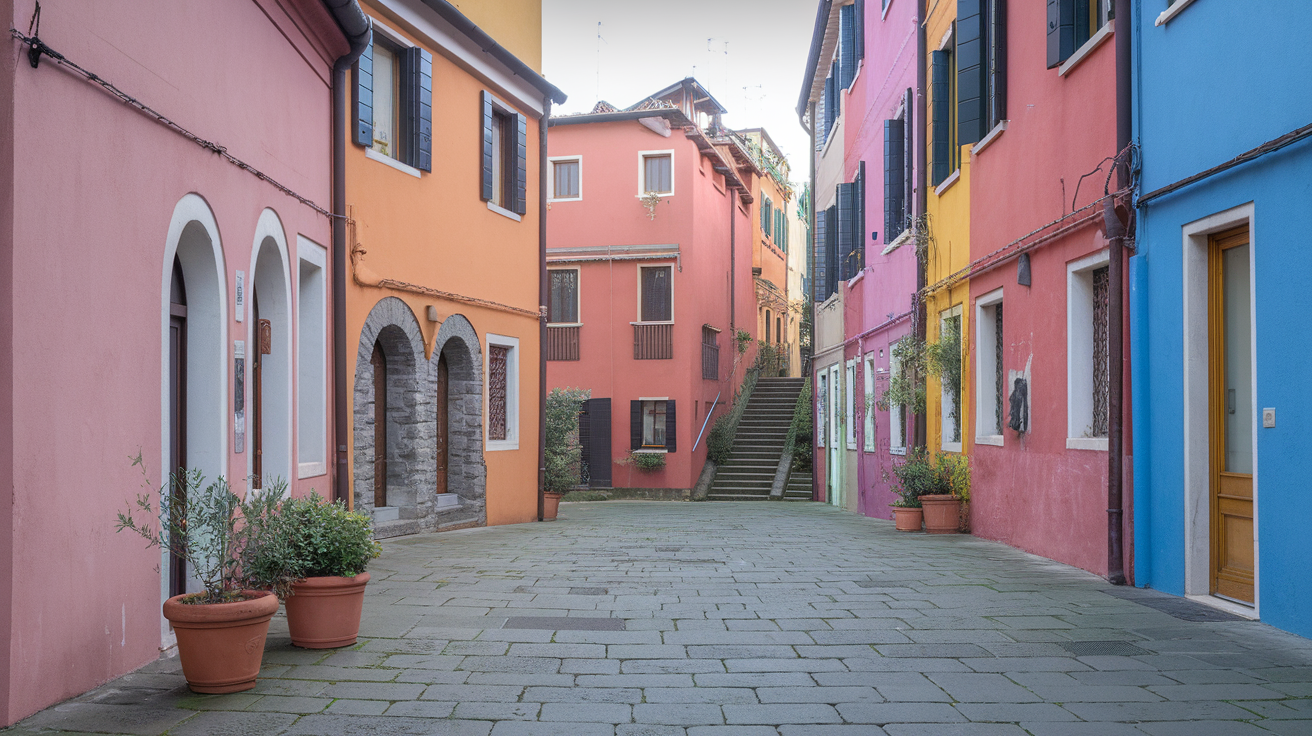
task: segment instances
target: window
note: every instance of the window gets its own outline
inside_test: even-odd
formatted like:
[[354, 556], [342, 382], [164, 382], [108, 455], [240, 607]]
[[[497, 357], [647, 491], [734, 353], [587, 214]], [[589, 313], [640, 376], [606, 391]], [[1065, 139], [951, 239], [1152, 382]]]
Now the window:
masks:
[[487, 352], [486, 381], [487, 387], [486, 422], [487, 450], [509, 450], [518, 449], [518, 405], [519, 401], [518, 372], [518, 338], [489, 334], [487, 336]]
[[677, 421], [676, 423], [675, 401], [667, 398], [644, 398], [631, 401], [631, 451], [663, 451], [669, 453], [676, 452]]
[[672, 322], [672, 268], [668, 266], [655, 266], [653, 267], [640, 267], [639, 321], [644, 322]]
[[1001, 445], [1008, 414], [1004, 354], [1002, 289], [998, 289], [976, 299], [976, 367], [975, 384], [977, 428], [976, 442], [982, 444]]
[[552, 201], [581, 200], [581, 185], [580, 181], [581, 167], [581, 158], [558, 159], [552, 158], [551, 162], [552, 172], [551, 182], [552, 186], [550, 197]]
[[402, 43], [382, 25], [375, 22], [373, 40], [356, 62], [352, 101], [353, 113], [352, 130], [354, 143], [384, 161], [391, 160], [422, 171], [431, 171], [432, 127], [432, 56], [428, 51]]
[[1047, 68], [1056, 68], [1073, 55], [1099, 31], [1112, 17], [1111, 0], [1047, 0]]
[[[889, 410], [890, 430], [890, 453], [905, 455], [906, 451], [905, 435], [906, 419], [905, 407], [900, 404], [890, 404]], [[901, 374], [901, 365], [900, 360], [897, 356], [892, 354], [890, 349], [890, 379]]]
[[488, 203], [489, 208], [504, 214], [521, 215], [526, 214], [527, 144], [527, 119], [484, 90], [482, 94], [482, 125], [483, 131], [481, 177], [481, 198]]
[[1068, 420], [1067, 449], [1107, 450], [1109, 364], [1108, 360], [1108, 257], [1105, 251], [1068, 264], [1068, 286], [1067, 327], [1068, 338], [1067, 361]]
[[760, 215], [760, 221], [762, 232], [764, 237], [771, 237], [772, 215], [772, 201], [768, 196], [763, 198]]
[[764, 313], [764, 341], [767, 343], [771, 342], [771, 330], [772, 322], [771, 324], [772, 316], [771, 311], [767, 309]]
[[957, 106], [960, 112], [958, 137], [959, 145], [973, 144], [984, 138], [995, 125], [1005, 119], [1005, 66], [1006, 62], [1005, 9], [1004, 0], [960, 0], [956, 28], [956, 40], [955, 44], [958, 85], [961, 97]]
[[961, 347], [962, 307], [958, 305], [941, 313], [939, 329], [939, 342], [947, 353], [944, 369], [940, 376], [941, 398], [941, 442], [943, 450], [960, 452], [962, 448], [962, 375]]
[[777, 344], [782, 344], [782, 335], [781, 318], [777, 316], [775, 318], [775, 340]]
[[719, 380], [719, 361], [718, 330], [705, 324], [702, 329], [702, 372], [704, 380]]
[[548, 308], [548, 324], [579, 324], [579, 269], [550, 269], [549, 274], [549, 282], [550, 294]]
[[855, 381], [856, 361], [853, 359], [845, 362], [845, 380], [844, 384], [845, 400], [845, 435], [848, 450], [857, 450], [855, 430], [856, 419], [855, 404]]
[[815, 434], [818, 447], [826, 447], [826, 433], [828, 414], [828, 369], [818, 372], [816, 429]]
[[905, 120], [900, 117], [884, 121], [884, 209], [885, 213], [884, 234], [884, 244], [889, 244], [898, 239], [909, 223], [908, 201], [905, 196], [906, 188], [903, 177], [905, 173], [904, 156], [906, 147], [905, 132]]
[[654, 193], [664, 195], [673, 194], [672, 162], [672, 152], [652, 152], [640, 154], [641, 191], [643, 195]]
[[326, 278], [327, 253], [324, 247], [298, 236], [299, 276], [297, 295], [297, 398], [298, 478], [305, 478], [327, 474], [327, 397], [328, 393], [327, 348], [327, 303]]
[[876, 448], [875, 443], [875, 382], [874, 353], [867, 353], [864, 360], [863, 370], [864, 386], [863, 398], [864, 404], [864, 411], [863, 448], [865, 452], [874, 452]]
[[957, 79], [955, 58], [949, 42], [943, 49], [931, 53], [931, 185], [938, 186], [960, 167], [960, 152], [958, 142], [956, 91]]

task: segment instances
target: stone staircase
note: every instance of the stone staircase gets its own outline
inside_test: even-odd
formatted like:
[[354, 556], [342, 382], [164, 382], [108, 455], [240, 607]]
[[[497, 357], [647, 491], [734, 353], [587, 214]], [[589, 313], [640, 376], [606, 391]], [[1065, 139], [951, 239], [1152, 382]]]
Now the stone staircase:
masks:
[[[738, 427], [731, 456], [718, 470], [707, 496], [708, 501], [767, 501], [787, 436], [798, 395], [803, 387], [804, 378], [769, 378], [761, 377], [749, 399]], [[785, 492], [785, 500], [811, 500], [810, 473], [793, 473]]]

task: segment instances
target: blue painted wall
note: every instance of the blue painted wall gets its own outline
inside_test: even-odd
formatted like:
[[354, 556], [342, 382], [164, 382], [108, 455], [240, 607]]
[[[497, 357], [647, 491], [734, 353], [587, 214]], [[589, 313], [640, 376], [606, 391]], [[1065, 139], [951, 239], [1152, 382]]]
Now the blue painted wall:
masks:
[[[1258, 596], [1264, 622], [1312, 638], [1312, 209], [1312, 140], [1306, 140], [1156, 200], [1139, 210], [1137, 255], [1131, 261], [1131, 330], [1133, 367], [1136, 583], [1176, 594], [1184, 593], [1183, 394], [1183, 225], [1252, 201], [1256, 307], [1256, 387], [1258, 406], [1277, 408], [1277, 428], [1264, 430], [1257, 420]], [[1219, 164], [1312, 121], [1312, 66], [1306, 58], [1307, 39], [1312, 36], [1312, 3], [1270, 0], [1238, 3], [1196, 0], [1161, 28], [1153, 25], [1166, 0], [1134, 0], [1131, 16], [1135, 32], [1135, 137], [1143, 153], [1142, 194]]]

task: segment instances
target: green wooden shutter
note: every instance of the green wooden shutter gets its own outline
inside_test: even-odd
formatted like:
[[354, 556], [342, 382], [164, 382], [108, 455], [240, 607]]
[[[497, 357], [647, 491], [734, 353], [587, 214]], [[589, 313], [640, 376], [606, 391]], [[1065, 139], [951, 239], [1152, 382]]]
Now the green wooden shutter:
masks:
[[814, 236], [812, 244], [813, 256], [813, 272], [812, 276], [813, 298], [815, 302], [823, 302], [828, 296], [826, 286], [828, 282], [827, 275], [827, 221], [824, 211], [818, 211], [816, 217]]
[[495, 143], [493, 139], [493, 112], [492, 97], [490, 93], [485, 90], [481, 92], [481, 105], [482, 109], [481, 120], [482, 135], [481, 190], [481, 200], [490, 202], [493, 198], [493, 147]]
[[854, 183], [840, 183], [838, 187], [837, 204], [838, 229], [837, 236], [838, 259], [842, 266], [837, 280], [846, 281], [855, 275], [853, 269], [855, 261], [855, 225], [856, 225], [854, 187]]
[[952, 101], [948, 99], [949, 94], [950, 52], [942, 50], [932, 52], [931, 70], [932, 118], [932, 141], [931, 184], [936, 186], [943, 182], [950, 174], [950, 146], [949, 135], [950, 113]]
[[855, 51], [855, 60], [858, 62], [864, 59], [865, 53], [865, 6], [866, 0], [856, 0], [854, 6], [854, 29]]
[[432, 171], [432, 150], [433, 56], [427, 51], [420, 48], [418, 70], [418, 100], [415, 125], [416, 131], [415, 167], [423, 171]]
[[849, 89], [854, 80], [856, 71], [856, 40], [854, 10], [852, 4], [840, 8], [840, 45], [839, 52], [841, 90]]
[[1056, 68], [1075, 51], [1075, 0], [1047, 0], [1047, 25], [1046, 29], [1047, 45], [1047, 68]]
[[425, 171], [431, 171], [432, 118], [432, 55], [421, 48], [412, 47], [399, 54], [400, 68], [398, 115], [400, 144], [398, 160]]
[[985, 135], [987, 75], [985, 52], [983, 0], [958, 0], [956, 35], [958, 110], [958, 141], [961, 146], [977, 142]]
[[517, 139], [516, 150], [516, 177], [514, 190], [516, 198], [515, 212], [521, 215], [526, 214], [527, 208], [526, 186], [527, 180], [527, 117], [522, 114], [516, 114]]
[[904, 228], [905, 190], [904, 174], [905, 130], [904, 121], [899, 119], [891, 119], [884, 122], [884, 209], [885, 213], [884, 232], [884, 244], [890, 243], [899, 236]]
[[358, 59], [355, 66], [355, 83], [353, 87], [352, 100], [353, 117], [352, 124], [352, 137], [356, 145], [371, 147], [373, 140], [373, 97], [372, 93], [373, 75], [373, 46], [372, 41]]

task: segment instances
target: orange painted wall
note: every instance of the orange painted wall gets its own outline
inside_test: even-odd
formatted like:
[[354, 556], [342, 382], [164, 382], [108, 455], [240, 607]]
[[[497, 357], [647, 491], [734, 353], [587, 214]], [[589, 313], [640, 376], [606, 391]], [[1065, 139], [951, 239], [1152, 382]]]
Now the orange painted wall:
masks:
[[[480, 198], [481, 136], [481, 92], [486, 88], [508, 105], [510, 96], [473, 76], [430, 45], [388, 23], [411, 40], [433, 50], [433, 171], [418, 178], [367, 157], [363, 148], [348, 143], [346, 166], [347, 202], [355, 222], [355, 240], [366, 253], [361, 263], [379, 276], [535, 311], [538, 300], [538, 131], [536, 111], [512, 107], [529, 118], [527, 141], [527, 212], [520, 223], [490, 210]], [[537, 318], [386, 288], [364, 287], [347, 278], [347, 366], [354, 381], [356, 353], [365, 319], [376, 303], [387, 295], [405, 300], [418, 319], [425, 342], [425, 358], [430, 357], [439, 324], [426, 320], [426, 308], [433, 304], [443, 319], [455, 313], [466, 317], [480, 336], [480, 353], [485, 357], [487, 332], [519, 338], [519, 450], [484, 451], [487, 473], [487, 524], [529, 522], [537, 518], [538, 361], [540, 350]], [[354, 447], [349, 448], [354, 479]], [[366, 5], [367, 12], [379, 19], [379, 14]]]
[[542, 13], [541, 0], [450, 0], [451, 4], [500, 44], [537, 72], [541, 73], [541, 58], [542, 38], [541, 29]]

